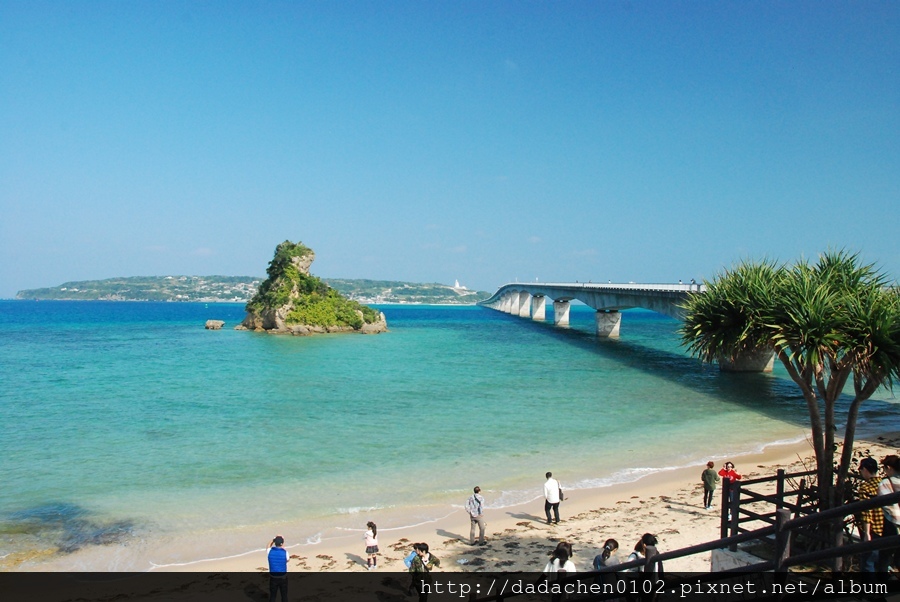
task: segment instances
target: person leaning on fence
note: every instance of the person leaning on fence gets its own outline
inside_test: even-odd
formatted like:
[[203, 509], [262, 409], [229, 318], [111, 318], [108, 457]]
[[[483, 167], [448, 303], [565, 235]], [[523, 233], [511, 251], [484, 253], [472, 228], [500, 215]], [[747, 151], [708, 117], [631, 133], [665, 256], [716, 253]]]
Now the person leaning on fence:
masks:
[[[879, 483], [878, 491], [880, 496], [900, 492], [900, 458], [896, 455], [887, 455], [881, 462], [886, 477]], [[884, 521], [882, 537], [896, 536], [900, 527], [900, 504], [896, 503], [883, 507]], [[895, 548], [879, 550], [878, 559], [875, 566], [876, 572], [887, 572], [890, 565], [896, 569], [900, 569], [900, 548]]]
[[[878, 473], [878, 463], [874, 458], [866, 457], [860, 461], [859, 472], [863, 479], [858, 488], [857, 494], [860, 501], [871, 499], [877, 497], [879, 484]], [[861, 541], [869, 541], [881, 536], [883, 531], [884, 515], [882, 509], [878, 507], [863, 511], [857, 516], [857, 520]], [[860, 554], [859, 567], [860, 572], [874, 572], [879, 551], [871, 551]]]
[[645, 533], [641, 540], [644, 545], [644, 556], [648, 562], [643, 567], [643, 572], [653, 574], [651, 575], [662, 577], [663, 566], [661, 562], [651, 562], [652, 559], [659, 554], [657, 547], [658, 541], [656, 536], [649, 533]]

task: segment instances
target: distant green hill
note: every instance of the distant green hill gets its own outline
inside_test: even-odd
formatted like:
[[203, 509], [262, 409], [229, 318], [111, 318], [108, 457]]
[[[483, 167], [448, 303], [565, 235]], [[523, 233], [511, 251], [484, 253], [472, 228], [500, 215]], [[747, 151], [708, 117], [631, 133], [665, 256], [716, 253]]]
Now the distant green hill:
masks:
[[[55, 287], [18, 291], [16, 299], [63, 300], [163, 301], [214, 302], [248, 302], [256, 291], [263, 279], [258, 277], [240, 276], [153, 276], [149, 277], [125, 277], [96, 280], [67, 282]], [[489, 297], [491, 293], [460, 288], [434, 283], [415, 283], [395, 281], [322, 278], [326, 283], [347, 297], [362, 303], [466, 304], [472, 304]]]

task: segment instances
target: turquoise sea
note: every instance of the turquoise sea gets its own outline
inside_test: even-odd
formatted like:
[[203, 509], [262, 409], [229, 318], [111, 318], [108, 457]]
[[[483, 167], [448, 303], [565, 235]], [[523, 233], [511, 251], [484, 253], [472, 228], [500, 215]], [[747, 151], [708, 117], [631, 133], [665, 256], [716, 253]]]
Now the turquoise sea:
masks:
[[[808, 424], [800, 395], [785, 374], [725, 375], [688, 357], [677, 341], [678, 321], [646, 311], [625, 311], [619, 341], [593, 337], [593, 310], [573, 306], [570, 329], [526, 320], [481, 307], [382, 306], [391, 332], [382, 335], [278, 336], [231, 330], [245, 315], [240, 304], [0, 301], [0, 568], [36, 569], [141, 570], [239, 554], [262, 547], [275, 531], [288, 531], [292, 541], [317, 542], [376, 519], [381, 529], [435, 520], [458, 508], [476, 483], [486, 491], [491, 508], [537, 499], [545, 471], [552, 470], [569, 490], [632, 481], [646, 473], [747, 454], [774, 442], [802, 440]], [[863, 410], [863, 422], [873, 428], [896, 418], [898, 403], [885, 391]], [[222, 331], [204, 330], [207, 318], [227, 321]]]

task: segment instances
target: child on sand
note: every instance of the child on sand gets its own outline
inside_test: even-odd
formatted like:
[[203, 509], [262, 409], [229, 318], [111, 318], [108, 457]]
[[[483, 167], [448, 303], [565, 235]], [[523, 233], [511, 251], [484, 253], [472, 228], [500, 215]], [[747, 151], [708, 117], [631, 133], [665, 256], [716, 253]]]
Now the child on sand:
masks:
[[377, 555], [379, 551], [377, 536], [377, 528], [375, 522], [369, 521], [366, 525], [368, 529], [365, 534], [366, 547], [365, 552], [367, 556], [367, 570], [371, 570], [377, 568]]

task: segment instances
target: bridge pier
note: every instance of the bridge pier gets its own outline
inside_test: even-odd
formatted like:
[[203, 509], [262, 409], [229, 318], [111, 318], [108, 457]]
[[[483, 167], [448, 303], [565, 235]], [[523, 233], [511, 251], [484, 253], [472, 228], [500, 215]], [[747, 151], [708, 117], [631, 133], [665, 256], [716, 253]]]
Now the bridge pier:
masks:
[[561, 326], [569, 326], [569, 317], [570, 303], [567, 301], [553, 301], [554, 325]]
[[718, 363], [721, 372], [772, 372], [775, 358], [775, 354], [773, 348], [763, 348], [761, 349], [753, 349], [747, 350], [732, 358], [728, 358], [723, 356], [718, 356]]
[[518, 316], [526, 318], [530, 317], [532, 295], [527, 292], [523, 291], [519, 293], [519, 309]]
[[532, 301], [531, 314], [532, 320], [545, 320], [546, 296], [533, 296]]
[[598, 337], [607, 338], [619, 338], [621, 319], [622, 314], [617, 310], [598, 310], [595, 315], [596, 333]]
[[510, 294], [510, 299], [508, 313], [515, 315], [519, 315], [519, 308], [520, 298], [518, 292], [514, 292]]

